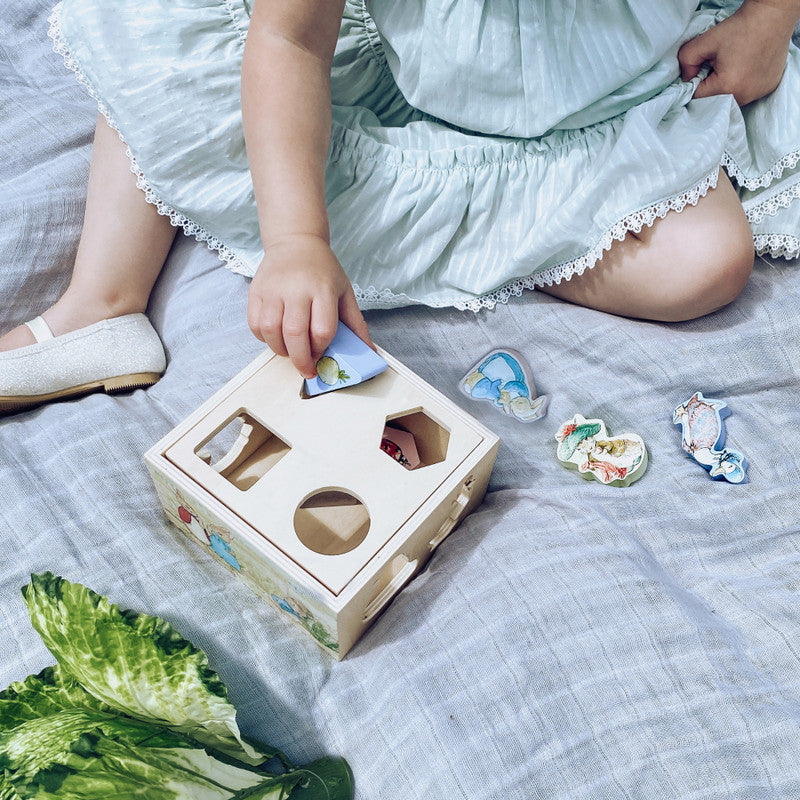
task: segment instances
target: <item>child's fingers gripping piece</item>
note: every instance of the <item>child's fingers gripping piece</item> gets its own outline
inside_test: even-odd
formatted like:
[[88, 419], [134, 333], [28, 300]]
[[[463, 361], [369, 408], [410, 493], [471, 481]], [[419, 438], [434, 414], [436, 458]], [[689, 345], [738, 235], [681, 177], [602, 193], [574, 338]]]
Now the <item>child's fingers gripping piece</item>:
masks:
[[324, 352], [335, 336], [339, 318], [336, 300], [328, 297], [315, 297], [312, 303], [310, 332], [311, 346], [311, 352], [314, 360], [318, 359]]
[[311, 321], [311, 301], [303, 298], [296, 298], [284, 305], [284, 311], [282, 327], [283, 341], [289, 357], [300, 374], [307, 379], [313, 378], [316, 373], [315, 361], [312, 356], [310, 327]]

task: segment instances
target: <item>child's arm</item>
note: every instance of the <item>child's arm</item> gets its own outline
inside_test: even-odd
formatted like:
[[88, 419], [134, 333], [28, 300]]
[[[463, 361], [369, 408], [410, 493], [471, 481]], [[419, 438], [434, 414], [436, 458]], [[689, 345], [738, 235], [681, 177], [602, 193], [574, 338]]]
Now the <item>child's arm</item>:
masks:
[[288, 355], [304, 377], [314, 377], [316, 359], [332, 340], [339, 318], [364, 340], [371, 344], [368, 330], [357, 304], [349, 281], [330, 247], [325, 195], [325, 169], [331, 129], [330, 69], [345, 0], [257, 0], [251, 19], [242, 68], [242, 113], [249, 162], [253, 180], [265, 257], [251, 283], [248, 301], [248, 322], [254, 334], [278, 354]]
[[732, 94], [741, 107], [774, 91], [780, 81], [786, 64], [788, 48], [794, 29], [800, 19], [800, 0], [744, 0], [743, 4], [733, 15], [682, 46], [678, 54], [683, 80], [690, 80], [698, 74], [703, 64], [708, 62], [714, 70], [699, 85], [693, 97], [698, 98], [721, 94]]

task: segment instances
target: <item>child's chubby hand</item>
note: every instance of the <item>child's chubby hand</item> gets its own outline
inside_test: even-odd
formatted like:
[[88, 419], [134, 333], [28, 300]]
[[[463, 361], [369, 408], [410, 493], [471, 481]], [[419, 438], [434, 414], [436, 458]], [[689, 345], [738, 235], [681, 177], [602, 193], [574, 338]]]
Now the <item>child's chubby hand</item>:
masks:
[[249, 288], [247, 317], [250, 328], [256, 337], [267, 344], [276, 353], [289, 358], [304, 378], [313, 378], [316, 373], [315, 363], [333, 339], [339, 319], [374, 349], [366, 323], [356, 302], [352, 287], [343, 269], [326, 241], [318, 236], [309, 234], [293, 234], [274, 240], [265, 250], [265, 256]]
[[786, 3], [769, 0], [746, 0], [736, 12], [701, 35], [685, 43], [678, 52], [682, 78], [687, 81], [696, 77], [705, 63], [711, 64], [712, 71], [697, 87], [694, 97], [699, 98], [722, 94], [732, 94], [741, 107], [772, 92], [780, 82], [786, 63], [789, 44], [795, 23]]

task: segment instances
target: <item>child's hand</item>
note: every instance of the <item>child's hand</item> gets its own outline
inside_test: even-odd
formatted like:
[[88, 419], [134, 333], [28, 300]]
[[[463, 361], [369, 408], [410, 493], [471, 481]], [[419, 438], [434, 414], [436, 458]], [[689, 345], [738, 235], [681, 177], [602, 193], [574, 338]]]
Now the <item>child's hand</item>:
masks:
[[704, 63], [709, 63], [713, 70], [697, 87], [694, 97], [699, 98], [722, 94], [732, 94], [741, 107], [768, 94], [776, 88], [781, 79], [786, 63], [789, 44], [796, 19], [780, 3], [774, 5], [766, 0], [746, 0], [738, 11], [703, 34], [684, 44], [678, 52], [682, 78], [688, 81], [697, 76]]
[[334, 337], [339, 319], [368, 344], [374, 347], [365, 321], [357, 305], [351, 284], [328, 244], [316, 235], [288, 235], [269, 246], [249, 289], [247, 317], [253, 334], [279, 355], [288, 356], [303, 377], [312, 379], [316, 373], [315, 364]]

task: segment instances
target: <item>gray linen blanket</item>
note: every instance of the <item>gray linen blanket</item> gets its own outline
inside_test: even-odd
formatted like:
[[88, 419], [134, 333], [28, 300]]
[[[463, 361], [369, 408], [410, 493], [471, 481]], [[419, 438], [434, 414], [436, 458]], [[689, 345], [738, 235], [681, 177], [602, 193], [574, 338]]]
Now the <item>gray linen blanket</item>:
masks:
[[[227, 684], [243, 731], [279, 746], [298, 762], [327, 753], [343, 755], [353, 767], [360, 800], [493, 800], [632, 798], [800, 798], [800, 404], [800, 264], [759, 260], [750, 284], [736, 304], [696, 322], [666, 325], [618, 319], [531, 293], [481, 314], [410, 308], [367, 315], [376, 341], [496, 431], [504, 439], [486, 502], [448, 540], [342, 663], [335, 662], [224, 568], [167, 524], [142, 461], [142, 453], [263, 350], [245, 325], [247, 281], [228, 272], [204, 246], [179, 236], [148, 311], [168, 350], [167, 375], [151, 389], [113, 397], [95, 395], [0, 419], [0, 517], [3, 555], [0, 576], [0, 688], [53, 662], [27, 618], [19, 590], [31, 573], [49, 570], [92, 587], [123, 606], [163, 616], [205, 650]], [[0, 13], [0, 330], [40, 313], [64, 289], [79, 232], [95, 108], [52, 51], [46, 36], [47, 0], [11, 0]], [[651, 456], [646, 476], [627, 490], [604, 487], [563, 469], [555, 460], [554, 432], [576, 412], [605, 419], [612, 432], [634, 431], [644, 437]], [[516, 347], [529, 360], [539, 389], [553, 397], [546, 419], [524, 426], [458, 394], [457, 381], [482, 354], [502, 345]], [[682, 454], [671, 411], [697, 390], [729, 402], [728, 443], [748, 455], [750, 483], [737, 486], [715, 481]]]

